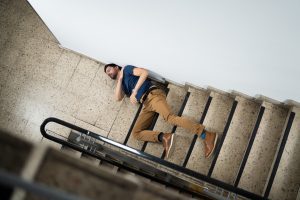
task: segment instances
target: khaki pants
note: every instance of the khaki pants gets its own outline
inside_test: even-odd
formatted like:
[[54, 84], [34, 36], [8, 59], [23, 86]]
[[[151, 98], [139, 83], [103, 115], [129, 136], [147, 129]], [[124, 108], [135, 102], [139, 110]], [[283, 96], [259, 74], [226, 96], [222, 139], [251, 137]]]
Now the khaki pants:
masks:
[[188, 130], [194, 134], [200, 134], [204, 131], [204, 126], [198, 123], [189, 120], [183, 117], [178, 116], [173, 114], [172, 113], [166, 101], [166, 96], [163, 90], [159, 89], [155, 89], [150, 92], [147, 97], [144, 103], [144, 106], [137, 120], [132, 132], [134, 137], [138, 140], [154, 142], [158, 142], [158, 136], [160, 131], [147, 130], [151, 123], [155, 113], [159, 113], [163, 118], [167, 122], [177, 126], [182, 127]]

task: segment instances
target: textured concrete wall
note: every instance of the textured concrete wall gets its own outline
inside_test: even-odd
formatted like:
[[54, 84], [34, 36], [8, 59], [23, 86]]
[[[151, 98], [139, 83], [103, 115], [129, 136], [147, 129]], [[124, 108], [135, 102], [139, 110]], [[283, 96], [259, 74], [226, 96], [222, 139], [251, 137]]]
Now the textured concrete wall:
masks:
[[[28, 3], [24, 0], [14, 0], [10, 1], [1, 1], [0, 6], [0, 78], [0, 128], [28, 139], [33, 142], [40, 142], [42, 138], [38, 128], [44, 119], [51, 116], [56, 117], [106, 136], [110, 132], [119, 111], [122, 103], [115, 102], [113, 98], [113, 92], [114, 82], [109, 79], [104, 73], [103, 68], [103, 64], [87, 57], [71, 51], [60, 48], [58, 42]], [[59, 127], [55, 127], [50, 125], [49, 128], [63, 135], [67, 136], [70, 130]]]

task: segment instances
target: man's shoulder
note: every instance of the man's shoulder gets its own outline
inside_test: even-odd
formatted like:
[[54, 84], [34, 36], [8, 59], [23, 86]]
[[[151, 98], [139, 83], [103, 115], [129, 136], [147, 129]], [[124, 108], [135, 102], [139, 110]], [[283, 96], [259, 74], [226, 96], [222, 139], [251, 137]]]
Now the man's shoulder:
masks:
[[133, 69], [136, 68], [132, 65], [128, 65], [124, 66], [124, 70], [123, 68], [124, 73], [132, 74], [133, 73]]
[[135, 66], [131, 65], [125, 65], [124, 67], [124, 71], [126, 68], [135, 68]]

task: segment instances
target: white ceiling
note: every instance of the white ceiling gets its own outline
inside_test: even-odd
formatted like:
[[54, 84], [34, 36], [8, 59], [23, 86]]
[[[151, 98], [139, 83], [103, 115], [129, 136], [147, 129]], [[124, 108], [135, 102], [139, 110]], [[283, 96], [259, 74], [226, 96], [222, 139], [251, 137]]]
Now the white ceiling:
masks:
[[217, 0], [213, 1], [201, 0], [126, 0], [42, 0], [28, 0], [42, 18], [63, 46], [94, 58], [106, 63], [113, 62], [122, 65], [130, 64], [147, 68], [169, 79], [182, 84], [186, 82], [203, 87], [209, 85], [224, 90], [236, 90], [252, 96], [262, 94], [280, 101], [292, 99], [300, 102], [300, 83], [299, 79], [300, 71], [300, 0], [253, 0], [249, 1], [235, 0]]

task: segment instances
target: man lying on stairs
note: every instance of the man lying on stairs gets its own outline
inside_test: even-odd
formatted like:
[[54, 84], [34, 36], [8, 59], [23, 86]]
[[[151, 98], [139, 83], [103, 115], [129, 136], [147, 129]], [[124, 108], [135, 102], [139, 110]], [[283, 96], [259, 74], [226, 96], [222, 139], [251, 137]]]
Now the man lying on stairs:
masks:
[[173, 141], [174, 134], [170, 133], [165, 133], [151, 130], [147, 130], [151, 123], [155, 113], [159, 113], [163, 118], [167, 122], [177, 126], [182, 127], [194, 134], [198, 134], [203, 139], [205, 147], [205, 157], [208, 158], [212, 155], [217, 141], [217, 134], [209, 131], [205, 130], [203, 125], [175, 115], [171, 111], [169, 105], [167, 104], [165, 92], [154, 85], [147, 79], [148, 75], [148, 70], [128, 65], [123, 68], [115, 64], [111, 63], [104, 66], [104, 72], [112, 79], [117, 81], [115, 92], [115, 94], [117, 101], [121, 101], [125, 95], [129, 97], [132, 104], [143, 103], [143, 108], [137, 120], [132, 132], [133, 136], [138, 140], [153, 142], [161, 142], [164, 148], [166, 157], [168, 157]]

